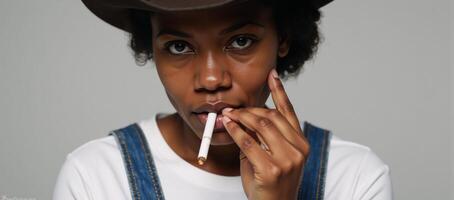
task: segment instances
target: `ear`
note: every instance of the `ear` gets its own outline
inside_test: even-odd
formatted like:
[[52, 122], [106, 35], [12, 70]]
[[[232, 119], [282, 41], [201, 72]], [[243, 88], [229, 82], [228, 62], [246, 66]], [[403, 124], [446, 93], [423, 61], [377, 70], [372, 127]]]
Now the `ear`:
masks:
[[287, 34], [284, 35], [279, 37], [278, 57], [282, 58], [286, 56], [288, 54], [290, 46], [290, 42], [289, 38]]

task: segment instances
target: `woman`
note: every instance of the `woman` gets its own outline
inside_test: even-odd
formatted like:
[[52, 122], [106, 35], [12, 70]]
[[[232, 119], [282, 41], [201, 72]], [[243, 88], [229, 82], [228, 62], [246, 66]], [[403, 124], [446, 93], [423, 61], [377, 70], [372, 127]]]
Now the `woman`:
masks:
[[[300, 123], [279, 77], [286, 78], [297, 74], [305, 61], [311, 58], [317, 47], [319, 40], [317, 23], [321, 17], [318, 9], [330, 1], [315, 0], [302, 2], [286, 1], [269, 1], [201, 0], [197, 1], [119, 0], [114, 2], [105, 0], [84, 0], [85, 5], [101, 19], [131, 34], [131, 45], [137, 62], [141, 65], [152, 59], [170, 101], [176, 110], [174, 114], [157, 114], [153, 117], [114, 131], [109, 136], [89, 142], [69, 154], [60, 174], [54, 193], [54, 199], [304, 199], [391, 199], [391, 190], [388, 167], [367, 147], [333, 137], [330, 132], [307, 123]], [[217, 114], [208, 158], [202, 166], [198, 164], [197, 155], [209, 111]], [[265, 103], [270, 93], [276, 108], [268, 108]]]

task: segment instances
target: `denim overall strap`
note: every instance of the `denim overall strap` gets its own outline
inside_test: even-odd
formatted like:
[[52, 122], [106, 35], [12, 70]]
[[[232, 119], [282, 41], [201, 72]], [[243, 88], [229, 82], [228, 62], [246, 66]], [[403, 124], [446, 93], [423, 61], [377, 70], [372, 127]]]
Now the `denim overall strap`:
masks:
[[128, 178], [131, 194], [133, 200], [163, 200], [164, 198], [157, 173], [155, 165], [144, 134], [138, 124], [134, 123], [126, 127], [112, 131], [108, 135], [114, 135], [120, 147]]
[[305, 164], [304, 167], [302, 182], [299, 190], [298, 197], [299, 200], [323, 200], [324, 196], [324, 190], [327, 167], [330, 139], [331, 139], [331, 132], [315, 126], [307, 122], [304, 122], [304, 128], [303, 132], [308, 141], [310, 145], [310, 152]]

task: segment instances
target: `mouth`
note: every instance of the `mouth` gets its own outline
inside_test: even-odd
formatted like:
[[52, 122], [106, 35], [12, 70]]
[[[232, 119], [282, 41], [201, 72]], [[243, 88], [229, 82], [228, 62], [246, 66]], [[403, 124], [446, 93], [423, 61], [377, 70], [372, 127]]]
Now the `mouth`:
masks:
[[213, 113], [217, 113], [216, 120], [214, 128], [213, 133], [222, 132], [226, 132], [226, 130], [222, 121], [222, 110], [225, 108], [238, 108], [241, 106], [238, 106], [230, 104], [223, 102], [217, 102], [213, 104], [207, 103], [203, 104], [195, 109], [193, 112], [204, 127], [206, 124], [208, 113], [212, 112]]
[[[226, 130], [222, 121], [223, 114], [218, 114], [216, 117], [215, 123], [213, 131], [213, 133], [221, 132], [225, 132]], [[205, 112], [203, 113], [197, 113], [196, 115], [199, 120], [203, 126], [205, 126], [207, 121], [208, 113], [209, 112]]]

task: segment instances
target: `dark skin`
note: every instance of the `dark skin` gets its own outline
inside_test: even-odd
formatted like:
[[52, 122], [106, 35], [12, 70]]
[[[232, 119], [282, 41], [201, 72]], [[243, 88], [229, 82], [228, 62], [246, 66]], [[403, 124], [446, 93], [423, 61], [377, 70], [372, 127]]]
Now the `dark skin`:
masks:
[[[249, 199], [296, 199], [297, 191], [302, 169], [310, 147], [304, 137], [296, 115], [275, 70], [277, 57], [284, 57], [288, 53], [289, 43], [277, 34], [271, 10], [254, 1], [243, 4], [198, 11], [186, 11], [152, 15], [151, 20], [153, 31], [153, 46], [154, 58], [159, 76], [171, 103], [178, 112], [158, 120], [158, 125], [167, 143], [180, 157], [195, 166], [212, 173], [229, 176], [237, 176], [241, 175], [245, 192]], [[224, 109], [222, 115], [226, 131], [213, 134], [208, 159], [203, 166], [197, 165], [197, 156], [204, 126], [193, 113], [194, 109], [204, 103], [214, 103], [220, 101], [233, 105], [237, 109]], [[276, 109], [265, 108], [265, 103], [271, 92]], [[269, 150], [262, 149], [260, 143], [265, 143]]]

